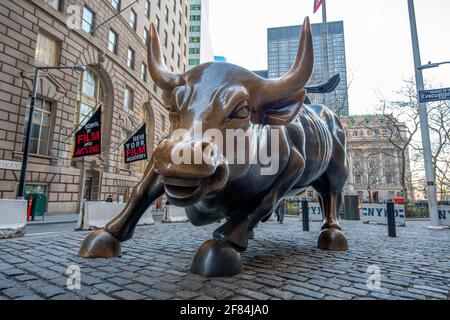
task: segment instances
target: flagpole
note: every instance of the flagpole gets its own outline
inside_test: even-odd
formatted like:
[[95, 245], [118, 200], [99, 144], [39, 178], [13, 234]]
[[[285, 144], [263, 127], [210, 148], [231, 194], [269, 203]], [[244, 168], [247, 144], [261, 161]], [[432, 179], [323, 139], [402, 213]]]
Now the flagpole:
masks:
[[[323, 80], [326, 81], [329, 79], [329, 60], [328, 39], [328, 28], [327, 19], [326, 0], [323, 0], [322, 7], [322, 26], [323, 48]], [[324, 94], [323, 96], [323, 100], [325, 105], [327, 104], [327, 98], [328, 94]]]

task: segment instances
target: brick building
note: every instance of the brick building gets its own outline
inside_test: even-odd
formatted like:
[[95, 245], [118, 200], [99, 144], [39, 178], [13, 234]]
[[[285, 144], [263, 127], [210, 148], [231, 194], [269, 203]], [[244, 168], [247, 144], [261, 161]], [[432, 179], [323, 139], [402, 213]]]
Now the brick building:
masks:
[[[16, 198], [17, 189], [23, 152], [24, 128], [28, 120], [27, 116], [35, 65], [68, 66], [79, 64], [87, 66], [87, 71], [81, 74], [71, 70], [42, 72], [38, 84], [38, 96], [32, 128], [31, 151], [26, 190], [39, 190], [48, 196], [47, 212], [76, 212], [82, 200], [103, 200], [111, 193], [115, 199], [126, 201], [133, 187], [140, 179], [145, 168], [145, 160], [128, 165], [123, 162], [121, 143], [145, 121], [148, 129], [147, 136], [151, 150], [169, 128], [169, 117], [162, 104], [160, 91], [154, 84], [147, 71], [146, 39], [150, 22], [154, 22], [158, 29], [167, 66], [175, 72], [184, 72], [187, 67], [188, 4], [186, 0], [121, 0], [4, 0], [0, 5], [0, 198]], [[99, 105], [102, 110], [102, 155], [76, 160], [71, 159], [73, 133]], [[115, 18], [102, 24], [116, 14]]]

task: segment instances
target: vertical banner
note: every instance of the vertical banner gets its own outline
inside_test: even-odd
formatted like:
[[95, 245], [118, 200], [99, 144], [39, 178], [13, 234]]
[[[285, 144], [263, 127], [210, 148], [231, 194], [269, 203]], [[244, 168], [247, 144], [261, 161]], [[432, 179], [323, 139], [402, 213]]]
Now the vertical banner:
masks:
[[146, 124], [144, 124], [133, 136], [124, 143], [124, 158], [125, 156], [124, 162], [127, 164], [134, 162], [143, 160], [147, 160], [148, 157], [147, 152], [146, 129]]
[[75, 135], [73, 147], [72, 158], [77, 158], [100, 154], [101, 152], [101, 108], [100, 107], [86, 123]]

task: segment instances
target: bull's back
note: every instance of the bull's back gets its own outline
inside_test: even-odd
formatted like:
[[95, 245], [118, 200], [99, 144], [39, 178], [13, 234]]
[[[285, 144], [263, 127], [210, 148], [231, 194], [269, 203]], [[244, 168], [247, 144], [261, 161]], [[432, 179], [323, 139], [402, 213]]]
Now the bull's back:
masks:
[[293, 145], [295, 145], [305, 160], [305, 169], [299, 177], [296, 185], [296, 189], [301, 189], [305, 188], [318, 179], [327, 171], [330, 161], [333, 156], [334, 145], [337, 143], [345, 144], [345, 134], [341, 125], [335, 114], [328, 108], [322, 105], [304, 105], [300, 112], [298, 117], [288, 126], [289, 137]]

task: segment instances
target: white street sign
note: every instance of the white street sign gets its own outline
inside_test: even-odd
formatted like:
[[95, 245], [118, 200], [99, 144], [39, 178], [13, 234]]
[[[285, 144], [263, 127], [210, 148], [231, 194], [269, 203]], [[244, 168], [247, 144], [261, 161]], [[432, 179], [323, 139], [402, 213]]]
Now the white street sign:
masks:
[[21, 171], [22, 163], [20, 162], [4, 160], [0, 160], [0, 169], [11, 170], [17, 171]]
[[440, 225], [450, 227], [450, 206], [440, 206], [438, 207], [438, 211], [439, 221]]

